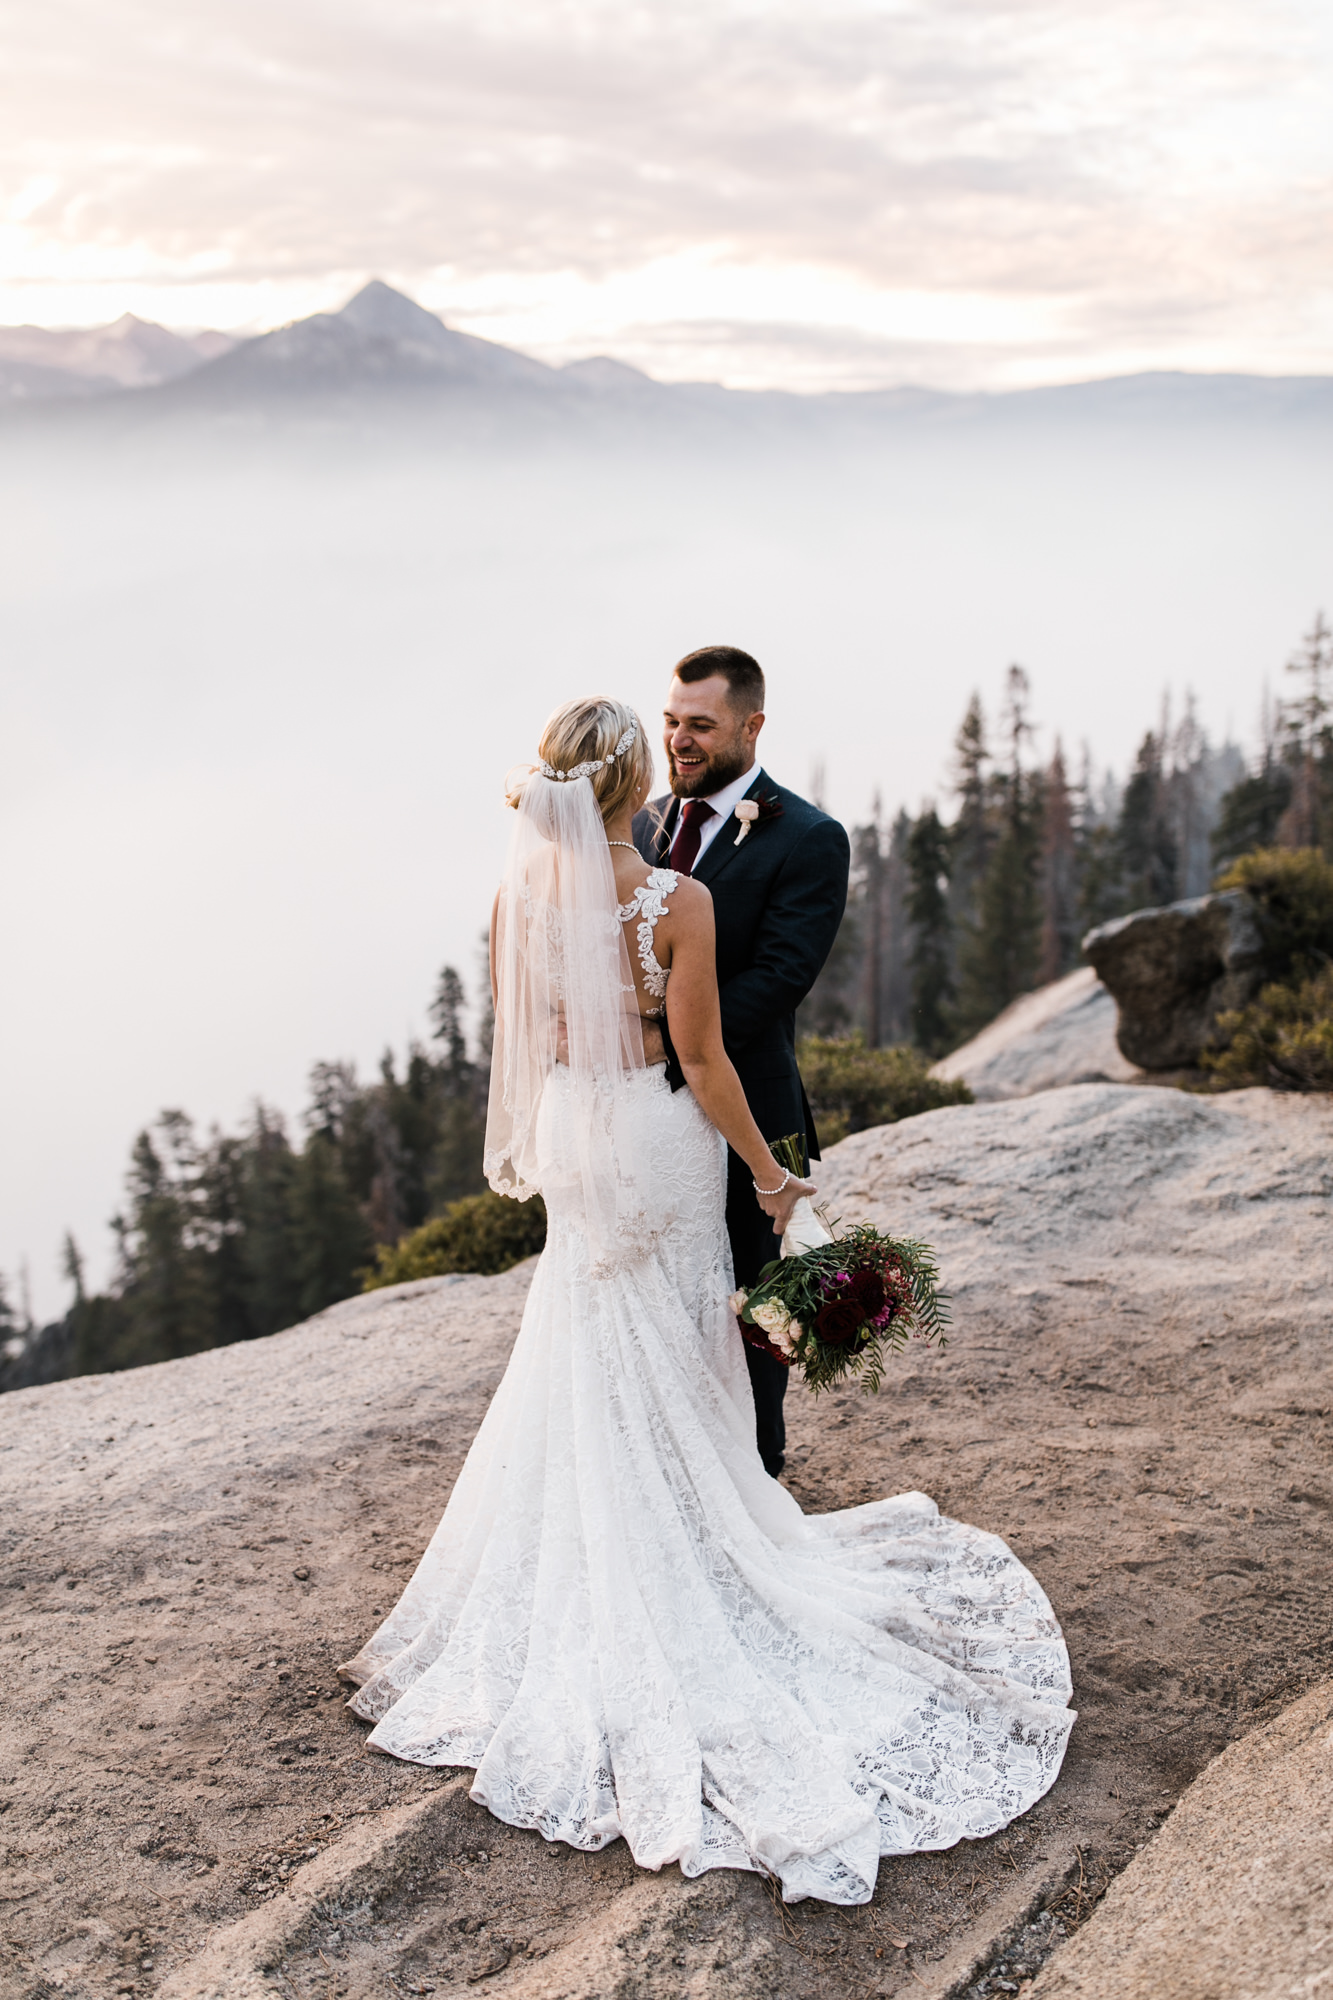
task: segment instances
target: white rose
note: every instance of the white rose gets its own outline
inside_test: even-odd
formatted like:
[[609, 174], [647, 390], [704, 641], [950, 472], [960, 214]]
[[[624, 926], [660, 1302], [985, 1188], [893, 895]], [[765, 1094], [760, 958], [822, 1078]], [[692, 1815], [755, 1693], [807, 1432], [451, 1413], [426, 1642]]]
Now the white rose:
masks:
[[730, 1296], [728, 1303], [731, 1312], [738, 1316], [742, 1313], [749, 1295], [743, 1290], [739, 1289]]
[[789, 1311], [779, 1299], [771, 1298], [751, 1313], [752, 1321], [761, 1327], [765, 1333], [776, 1340], [778, 1336], [785, 1333], [791, 1318]]
[[795, 1356], [803, 1330], [798, 1320], [789, 1318], [787, 1324], [780, 1330], [771, 1336], [772, 1344], [783, 1354], [789, 1357]]

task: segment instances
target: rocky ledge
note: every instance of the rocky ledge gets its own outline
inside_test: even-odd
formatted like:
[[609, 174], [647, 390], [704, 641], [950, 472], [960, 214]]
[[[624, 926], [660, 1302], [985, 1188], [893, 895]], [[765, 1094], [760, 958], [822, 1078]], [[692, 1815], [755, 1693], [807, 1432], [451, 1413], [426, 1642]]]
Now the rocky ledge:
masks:
[[298, 2000], [489, 1992], [519, 2000], [958, 1994], [1011, 1993], [1043, 1964], [1061, 1996], [1107, 1990], [1078, 1930], [1108, 1880], [1171, 1849], [1173, 1804], [1234, 1738], [1241, 1749], [1330, 1668], [1333, 1372], [1326, 1313], [1333, 1268], [1333, 1106], [1254, 1091], [1208, 1100], [1168, 1091], [1085, 1084], [1010, 1103], [951, 1108], [848, 1139], [820, 1169], [835, 1210], [934, 1240], [955, 1295], [956, 1336], [945, 1354], [908, 1350], [880, 1398], [792, 1396], [791, 1486], [807, 1509], [830, 1509], [912, 1486], [1009, 1539], [1042, 1579], [1069, 1634], [1080, 1720], [1058, 1785], [1023, 1822], [991, 1840], [883, 1865], [875, 1903], [861, 1910], [778, 1909], [758, 1878], [639, 1873], [620, 1846], [588, 1858], [501, 1826], [468, 1801], [465, 1774], [424, 1772], [368, 1756], [332, 1673], [398, 1591], [435, 1521], [509, 1351], [530, 1275], [423, 1282], [357, 1299], [275, 1338], [121, 1376], [68, 1381], [0, 1399], [5, 1538], [2, 1992], [28, 2000], [280, 1995]]

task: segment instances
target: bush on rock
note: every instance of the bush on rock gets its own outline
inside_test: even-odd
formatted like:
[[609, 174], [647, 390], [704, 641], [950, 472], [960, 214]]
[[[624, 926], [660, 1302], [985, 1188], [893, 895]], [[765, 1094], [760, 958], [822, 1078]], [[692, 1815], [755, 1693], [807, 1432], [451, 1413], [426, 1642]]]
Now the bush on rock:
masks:
[[830, 1146], [852, 1133], [945, 1106], [973, 1102], [972, 1093], [964, 1081], [944, 1081], [931, 1075], [927, 1056], [908, 1046], [869, 1048], [860, 1031], [846, 1038], [806, 1037], [797, 1046], [798, 1063], [817, 1123], [821, 1145]]
[[396, 1245], [378, 1247], [375, 1266], [363, 1275], [364, 1291], [431, 1276], [454, 1274], [496, 1275], [543, 1249], [546, 1235], [546, 1213], [539, 1196], [522, 1203], [489, 1191], [452, 1202], [441, 1214], [400, 1239]]
[[1242, 889], [1254, 904], [1262, 940], [1262, 966], [1267, 979], [1290, 983], [1333, 961], [1333, 865], [1314, 848], [1291, 849], [1269, 848], [1244, 855], [1217, 877], [1213, 887], [1219, 891]]
[[1280, 1090], [1333, 1091], [1333, 966], [1329, 966], [1296, 986], [1274, 983], [1266, 986], [1250, 1007], [1219, 1017], [1218, 1031], [1227, 1037], [1226, 1047], [1202, 1053], [1201, 1064], [1218, 1089], [1263, 1085]]
[[1203, 1051], [1199, 1061], [1215, 1090], [1260, 1085], [1282, 1090], [1333, 1091], [1333, 866], [1314, 848], [1289, 850], [1272, 847], [1240, 857], [1217, 880], [1218, 889], [1242, 889], [1254, 904], [1263, 941], [1263, 965], [1268, 982], [1247, 1006], [1218, 1015], [1213, 1047]]

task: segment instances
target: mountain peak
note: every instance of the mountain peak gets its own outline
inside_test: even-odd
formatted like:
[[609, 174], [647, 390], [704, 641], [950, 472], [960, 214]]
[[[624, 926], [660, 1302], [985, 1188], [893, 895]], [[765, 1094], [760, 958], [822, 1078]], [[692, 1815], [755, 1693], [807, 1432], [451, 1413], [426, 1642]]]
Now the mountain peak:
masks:
[[592, 387], [610, 389], [639, 389], [646, 386], [657, 387], [653, 379], [643, 371], [610, 356], [598, 355], [565, 363], [560, 372]]
[[373, 338], [429, 340], [434, 342], [445, 329], [443, 320], [379, 279], [372, 279], [363, 286], [335, 316], [361, 334]]

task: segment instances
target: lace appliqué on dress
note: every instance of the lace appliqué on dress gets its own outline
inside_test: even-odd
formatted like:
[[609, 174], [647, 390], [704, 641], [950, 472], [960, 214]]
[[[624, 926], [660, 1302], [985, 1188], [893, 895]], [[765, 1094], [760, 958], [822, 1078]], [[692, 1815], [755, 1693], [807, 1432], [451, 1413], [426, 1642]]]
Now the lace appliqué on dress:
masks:
[[660, 965], [654, 950], [655, 925], [667, 912], [667, 897], [675, 891], [680, 877], [674, 870], [655, 868], [628, 903], [618, 907], [617, 916], [623, 924], [639, 918], [636, 930], [639, 963], [642, 969], [645, 992], [663, 1004], [645, 1011], [645, 1019], [659, 1019], [665, 1012], [665, 999], [669, 970]]

